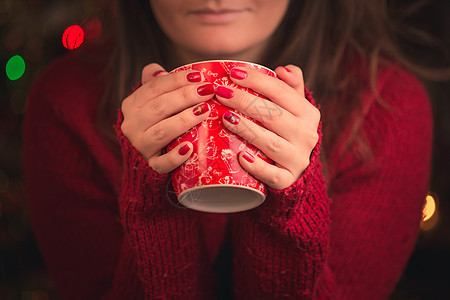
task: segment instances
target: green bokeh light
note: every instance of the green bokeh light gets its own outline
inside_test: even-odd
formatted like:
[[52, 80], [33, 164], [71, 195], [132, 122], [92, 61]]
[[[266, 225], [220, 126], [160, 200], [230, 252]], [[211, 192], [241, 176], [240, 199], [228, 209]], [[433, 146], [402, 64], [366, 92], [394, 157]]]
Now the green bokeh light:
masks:
[[25, 71], [25, 62], [21, 56], [19, 55], [15, 55], [9, 59], [6, 65], [6, 71], [7, 77], [11, 80], [16, 80], [22, 77]]

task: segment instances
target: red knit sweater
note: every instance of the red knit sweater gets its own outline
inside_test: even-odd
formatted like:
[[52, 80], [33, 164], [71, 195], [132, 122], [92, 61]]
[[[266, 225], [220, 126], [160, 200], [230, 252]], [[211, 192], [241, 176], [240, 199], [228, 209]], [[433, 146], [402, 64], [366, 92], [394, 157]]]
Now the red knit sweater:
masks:
[[[328, 164], [328, 186], [325, 182], [319, 156], [319, 144], [314, 150], [310, 165], [298, 181], [285, 190], [270, 190], [267, 200], [258, 208], [245, 212], [230, 214], [203, 213], [177, 207], [167, 199], [168, 176], [156, 174], [117, 129], [123, 158], [119, 160], [97, 128], [96, 122], [98, 105], [105, 86], [102, 76], [103, 64], [81, 60], [75, 55], [68, 55], [52, 64], [36, 81], [31, 90], [24, 126], [24, 161], [27, 191], [36, 238], [49, 271], [64, 299], [161, 299], [218, 299], [225, 291], [217, 288], [219, 281], [226, 281], [222, 272], [232, 266], [233, 293], [236, 299], [386, 299], [395, 287], [413, 249], [417, 237], [423, 202], [428, 185], [432, 135], [432, 125], [429, 101], [421, 85], [415, 77], [397, 68], [383, 69], [378, 78], [378, 88], [387, 105], [374, 104], [367, 110], [362, 126], [364, 135], [373, 151], [373, 159], [363, 165], [352, 151], [342, 157], [333, 157]], [[227, 245], [232, 252], [229, 262], [219, 252]]]

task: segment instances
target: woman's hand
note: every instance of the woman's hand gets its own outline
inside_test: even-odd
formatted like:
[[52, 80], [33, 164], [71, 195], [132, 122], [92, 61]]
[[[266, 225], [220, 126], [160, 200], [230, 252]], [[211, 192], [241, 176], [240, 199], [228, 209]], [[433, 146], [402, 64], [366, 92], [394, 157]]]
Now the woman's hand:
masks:
[[266, 129], [239, 115], [227, 112], [222, 119], [226, 127], [252, 144], [274, 161], [275, 165], [269, 164], [259, 157], [255, 157], [243, 150], [239, 155], [240, 164], [251, 174], [274, 189], [282, 189], [290, 186], [299, 178], [310, 162], [310, 155], [318, 141], [318, 127], [320, 120], [320, 111], [305, 98], [304, 87], [302, 72], [298, 67], [290, 65], [286, 67], [279, 67], [275, 70], [279, 79], [267, 76], [256, 70], [245, 68], [234, 68], [231, 73], [232, 80], [238, 85], [249, 88], [271, 100], [266, 100], [238, 89], [222, 86], [216, 87], [216, 96], [220, 102], [262, 123]]
[[142, 85], [122, 102], [122, 111], [124, 118], [121, 128], [122, 132], [148, 162], [151, 168], [160, 174], [165, 174], [171, 171], [186, 161], [192, 152], [193, 146], [190, 142], [182, 143], [167, 153], [161, 155], [161, 149], [171, 142], [172, 140], [206, 119], [209, 114], [209, 106], [204, 102], [212, 98], [214, 94], [214, 85], [203, 82], [203, 77], [199, 71], [183, 71], [170, 74], [164, 71], [162, 67], [156, 64], [150, 64], [143, 69], [141, 79]]

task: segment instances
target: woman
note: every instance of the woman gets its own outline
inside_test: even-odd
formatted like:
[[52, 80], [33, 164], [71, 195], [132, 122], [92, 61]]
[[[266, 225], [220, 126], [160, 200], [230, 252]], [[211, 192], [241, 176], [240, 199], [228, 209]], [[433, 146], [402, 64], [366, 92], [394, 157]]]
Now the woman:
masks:
[[[229, 298], [248, 299], [388, 299], [401, 275], [416, 241], [429, 176], [432, 125], [429, 101], [419, 81], [404, 68], [413, 66], [400, 53], [394, 42], [385, 6], [377, 1], [309, 1], [265, 0], [242, 1], [122, 0], [118, 5], [117, 51], [107, 63], [104, 59], [109, 47], [90, 47], [60, 59], [45, 71], [31, 89], [24, 129], [24, 146], [27, 189], [37, 240], [49, 270], [63, 298], [74, 299], [158, 299], [162, 298], [199, 299]], [[234, 214], [210, 214], [177, 207], [168, 199], [170, 171], [185, 162], [192, 152], [192, 144], [184, 143], [164, 155], [160, 150], [172, 139], [207, 118], [208, 112], [197, 116], [191, 111], [214, 95], [224, 104], [261, 121], [268, 129], [253, 143], [275, 162], [274, 166], [240, 152], [241, 166], [268, 185], [269, 193], [265, 202], [256, 209]], [[282, 118], [271, 116], [270, 121], [245, 109], [245, 96], [240, 91], [223, 87], [211, 88], [194, 72], [167, 73], [176, 66], [204, 59], [231, 59], [252, 61], [275, 68], [279, 81], [241, 67], [232, 72], [236, 84], [254, 89], [269, 98], [273, 108], [283, 112]], [[242, 123], [234, 124], [224, 120], [228, 129], [239, 134]], [[114, 122], [119, 143], [111, 135]]]

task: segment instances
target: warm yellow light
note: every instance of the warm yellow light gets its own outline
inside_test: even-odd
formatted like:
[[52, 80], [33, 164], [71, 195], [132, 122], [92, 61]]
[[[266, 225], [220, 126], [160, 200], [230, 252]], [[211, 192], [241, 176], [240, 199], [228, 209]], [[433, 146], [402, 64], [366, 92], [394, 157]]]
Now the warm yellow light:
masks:
[[423, 216], [422, 220], [423, 222], [428, 220], [435, 214], [436, 210], [436, 202], [433, 196], [431, 195], [427, 195], [425, 199], [425, 204], [423, 210]]

